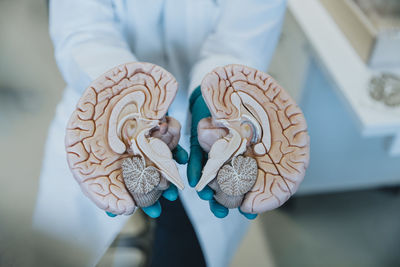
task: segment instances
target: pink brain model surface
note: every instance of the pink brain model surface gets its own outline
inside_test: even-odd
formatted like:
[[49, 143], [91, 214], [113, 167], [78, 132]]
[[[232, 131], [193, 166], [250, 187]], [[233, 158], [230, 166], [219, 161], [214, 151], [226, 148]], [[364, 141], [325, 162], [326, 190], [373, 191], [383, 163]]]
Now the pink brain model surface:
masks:
[[203, 97], [210, 110], [212, 117], [203, 119], [198, 126], [198, 134], [199, 142], [203, 149], [208, 152], [208, 159], [196, 189], [201, 190], [208, 184], [215, 192], [214, 198], [223, 205], [229, 208], [240, 207], [242, 211], [250, 213], [261, 213], [278, 207], [288, 200], [291, 195], [295, 193], [304, 177], [309, 161], [309, 139], [306, 122], [300, 109], [285, 91], [269, 75], [248, 67], [239, 65], [230, 65], [223, 67], [218, 67], [204, 78], [201, 87]]
[[148, 206], [155, 202], [171, 182], [179, 188], [183, 190], [183, 185], [176, 166], [172, 158], [171, 150], [176, 146], [180, 137], [180, 124], [174, 119], [165, 115], [177, 92], [177, 83], [173, 76], [161, 67], [148, 63], [129, 63], [114, 68], [97, 79], [86, 89], [79, 101], [67, 125], [65, 142], [69, 167], [84, 193], [100, 208], [115, 214], [132, 214], [137, 206]]

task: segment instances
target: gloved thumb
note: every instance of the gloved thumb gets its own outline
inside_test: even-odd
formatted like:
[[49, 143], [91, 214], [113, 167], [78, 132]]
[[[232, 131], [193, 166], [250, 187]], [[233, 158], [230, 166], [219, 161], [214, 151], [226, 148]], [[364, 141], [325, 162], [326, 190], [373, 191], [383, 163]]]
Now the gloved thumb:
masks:
[[198, 145], [194, 145], [192, 146], [191, 147], [191, 151], [188, 164], [187, 173], [189, 185], [192, 187], [195, 187], [199, 180], [201, 176], [202, 169], [203, 167], [204, 153], [200, 146]]
[[188, 155], [187, 151], [184, 149], [179, 145], [178, 145], [173, 149], [172, 153], [174, 160], [179, 164], [186, 164], [188, 161], [189, 156]]

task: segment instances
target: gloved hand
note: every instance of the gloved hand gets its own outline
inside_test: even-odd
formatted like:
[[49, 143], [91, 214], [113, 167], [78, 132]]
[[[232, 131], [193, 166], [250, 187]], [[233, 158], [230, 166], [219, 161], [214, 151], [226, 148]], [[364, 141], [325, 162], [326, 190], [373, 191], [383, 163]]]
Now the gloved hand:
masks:
[[[179, 145], [177, 145], [175, 149], [172, 152], [174, 160], [179, 164], [186, 164], [188, 161], [188, 153]], [[159, 201], [156, 202], [156, 203], [148, 207], [142, 208], [142, 209], [148, 216], [152, 218], [156, 218], [160, 216], [162, 210]], [[171, 201], [175, 201], [178, 197], [178, 190], [175, 185], [171, 183], [169, 187], [163, 192], [162, 196], [168, 200]], [[118, 215], [108, 212], [105, 213], [110, 217], [114, 217]]]
[[[190, 111], [192, 115], [190, 145], [190, 155], [188, 163], [187, 172], [188, 182], [191, 187], [195, 187], [200, 179], [203, 168], [207, 160], [207, 154], [201, 147], [198, 141], [197, 127], [200, 120], [211, 116], [211, 114], [202, 96], [200, 86], [195, 89], [190, 97], [189, 103]], [[214, 192], [208, 185], [202, 191], [198, 192], [200, 198], [209, 202], [211, 212], [218, 218], [223, 218], [227, 216], [229, 212], [229, 209], [216, 202], [214, 198], [213, 199]], [[243, 214], [246, 218], [251, 220], [256, 218], [257, 214], [244, 213], [239, 209], [240, 213]]]

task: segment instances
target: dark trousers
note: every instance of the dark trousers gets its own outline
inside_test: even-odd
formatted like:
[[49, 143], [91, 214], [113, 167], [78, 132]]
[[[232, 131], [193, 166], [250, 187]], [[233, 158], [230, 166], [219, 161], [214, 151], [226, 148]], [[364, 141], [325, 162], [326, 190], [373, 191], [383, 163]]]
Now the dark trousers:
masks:
[[160, 201], [162, 206], [162, 214], [156, 221], [156, 225], [153, 249], [150, 266], [155, 267], [185, 267], [189, 266], [194, 267], [201, 267], [206, 266], [202, 251], [191, 223], [179, 199], [172, 202], [160, 197]]

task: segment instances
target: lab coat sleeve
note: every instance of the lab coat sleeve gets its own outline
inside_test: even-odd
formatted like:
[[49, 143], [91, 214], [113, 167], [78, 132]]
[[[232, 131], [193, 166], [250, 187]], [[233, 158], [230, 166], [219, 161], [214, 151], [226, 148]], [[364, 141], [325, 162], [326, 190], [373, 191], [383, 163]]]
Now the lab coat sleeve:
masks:
[[96, 78], [113, 67], [117, 65], [136, 60], [123, 36], [120, 24], [111, 0], [52, 0], [50, 3], [49, 21], [50, 35], [54, 44], [55, 53], [55, 57], [60, 70], [68, 86], [76, 90], [80, 93]]
[[220, 11], [216, 26], [214, 30], [206, 39], [201, 49], [197, 63], [192, 68], [189, 89], [189, 96], [195, 88], [200, 85], [204, 76], [218, 66], [223, 66], [229, 64], [241, 64], [265, 71], [271, 59], [278, 40], [285, 12], [286, 0], [227, 0], [225, 1], [220, 1]]

